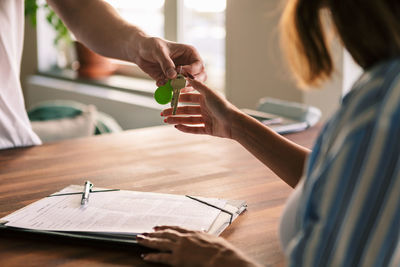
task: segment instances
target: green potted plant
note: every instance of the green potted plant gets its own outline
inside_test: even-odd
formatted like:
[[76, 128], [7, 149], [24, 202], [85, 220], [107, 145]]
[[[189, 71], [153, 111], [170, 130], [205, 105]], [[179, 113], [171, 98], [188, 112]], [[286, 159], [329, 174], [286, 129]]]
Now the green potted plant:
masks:
[[110, 60], [95, 53], [82, 44], [73, 40], [68, 30], [62, 21], [51, 8], [47, 3], [42, 4], [38, 4], [39, 0], [25, 0], [25, 15], [30, 21], [33, 26], [36, 26], [37, 22], [37, 11], [41, 8], [45, 10], [46, 19], [49, 24], [54, 30], [56, 34], [54, 40], [54, 44], [58, 50], [62, 50], [65, 51], [65, 48], [74, 44], [77, 52], [77, 59], [79, 63], [78, 74], [80, 77], [95, 78], [100, 78], [108, 76], [115, 71], [115, 67]]

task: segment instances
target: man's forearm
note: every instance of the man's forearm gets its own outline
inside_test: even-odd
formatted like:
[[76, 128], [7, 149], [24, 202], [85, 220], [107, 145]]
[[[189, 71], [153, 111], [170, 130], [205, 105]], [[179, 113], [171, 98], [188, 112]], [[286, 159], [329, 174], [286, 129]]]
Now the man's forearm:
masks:
[[305, 162], [310, 152], [308, 149], [294, 143], [269, 129], [256, 120], [242, 113], [237, 112], [233, 120], [232, 131], [232, 138], [241, 144], [250, 152], [266, 165], [288, 184], [294, 188], [300, 179], [303, 173]]
[[138, 52], [140, 41], [145, 37], [147, 37], [145, 33], [138, 28], [128, 23], [119, 16], [113, 7], [101, 0], [47, 0], [48, 4], [52, 7], [79, 41], [83, 43], [94, 51], [105, 56], [134, 62]]

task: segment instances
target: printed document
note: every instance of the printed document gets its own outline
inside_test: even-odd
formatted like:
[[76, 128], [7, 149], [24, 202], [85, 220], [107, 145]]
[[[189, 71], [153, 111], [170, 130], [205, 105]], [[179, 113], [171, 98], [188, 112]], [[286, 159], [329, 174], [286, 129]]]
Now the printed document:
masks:
[[[121, 190], [108, 192], [90, 193], [89, 202], [84, 206], [80, 205], [82, 194], [45, 197], [1, 219], [9, 222], [5, 226], [39, 230], [56, 231], [70, 231], [125, 234], [134, 234], [153, 231], [153, 226], [168, 225], [179, 226], [187, 229], [208, 231], [211, 226], [221, 211], [218, 209], [188, 198], [182, 195], [175, 195]], [[198, 198], [220, 208], [225, 207], [226, 201], [213, 198]], [[56, 193], [82, 192], [82, 186], [72, 185]], [[92, 190], [101, 190], [99, 187]]]

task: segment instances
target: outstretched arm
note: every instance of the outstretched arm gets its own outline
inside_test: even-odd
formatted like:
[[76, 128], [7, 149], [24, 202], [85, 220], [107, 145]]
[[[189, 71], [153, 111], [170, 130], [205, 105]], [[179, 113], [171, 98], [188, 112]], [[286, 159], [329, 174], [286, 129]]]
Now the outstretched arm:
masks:
[[184, 132], [198, 134], [206, 134], [233, 139], [237, 141], [273, 171], [290, 186], [295, 187], [300, 179], [303, 173], [305, 162], [310, 152], [311, 151], [283, 137], [267, 127], [255, 119], [245, 114], [239, 110], [217, 93], [198, 81], [189, 79], [190, 83], [201, 94], [181, 94], [180, 98], [180, 102], [192, 103], [197, 105], [177, 107], [177, 116], [171, 116], [173, 110], [169, 109], [163, 110], [163, 116], [166, 116], [166, 123], [175, 124], [177, 129]]
[[310, 152], [310, 150], [297, 144], [278, 134], [261, 123], [257, 120], [241, 112], [236, 112], [236, 113], [232, 122], [232, 139], [237, 141], [273, 171], [283, 180], [293, 188], [297, 185], [303, 173], [306, 160]]
[[184, 66], [183, 72], [188, 72], [202, 80], [206, 79], [203, 63], [197, 51], [192, 46], [174, 43], [164, 40], [160, 38], [150, 37], [139, 28], [127, 22], [120, 17], [112, 6], [105, 2], [100, 0], [46, 0], [50, 5], [74, 34], [77, 39], [94, 51], [105, 56], [128, 61], [135, 63], [153, 78], [161, 85], [168, 78], [174, 78], [177, 74], [175, 69], [177, 65]]

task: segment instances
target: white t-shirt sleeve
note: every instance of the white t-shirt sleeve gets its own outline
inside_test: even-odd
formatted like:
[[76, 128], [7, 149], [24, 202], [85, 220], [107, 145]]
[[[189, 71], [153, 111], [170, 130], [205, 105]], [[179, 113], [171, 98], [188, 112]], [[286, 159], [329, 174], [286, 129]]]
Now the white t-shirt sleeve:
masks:
[[29, 146], [41, 144], [39, 137], [33, 132], [25, 109], [23, 96], [20, 81], [20, 68], [23, 45], [24, 27], [24, 0], [2, 0], [0, 3], [0, 23], [1, 27], [0, 36], [0, 57], [1, 61], [0, 68], [0, 149], [25, 146]]

